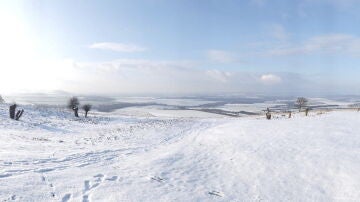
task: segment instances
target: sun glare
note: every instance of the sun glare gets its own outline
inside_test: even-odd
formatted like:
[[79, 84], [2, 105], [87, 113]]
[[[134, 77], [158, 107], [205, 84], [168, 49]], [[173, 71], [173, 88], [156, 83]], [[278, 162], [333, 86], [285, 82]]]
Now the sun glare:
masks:
[[0, 77], [0, 93], [10, 93], [18, 91], [40, 90], [55, 89], [59, 87], [59, 83], [54, 77], [62, 76], [61, 68], [56, 68], [56, 72], [52, 71], [54, 70], [55, 62], [39, 54], [36, 44], [41, 41], [32, 36], [30, 26], [26, 22], [21, 19], [21, 17], [5, 11], [6, 12], [0, 12], [0, 26], [2, 31], [0, 33], [0, 53], [1, 57], [0, 64], [0, 68], [1, 72]]

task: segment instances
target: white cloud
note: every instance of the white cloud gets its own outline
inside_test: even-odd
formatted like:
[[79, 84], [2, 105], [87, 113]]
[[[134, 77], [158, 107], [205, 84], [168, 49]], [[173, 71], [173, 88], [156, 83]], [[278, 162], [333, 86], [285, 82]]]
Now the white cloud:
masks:
[[282, 81], [281, 77], [273, 74], [263, 74], [265, 75], [261, 75], [260, 79], [262, 83], [263, 82], [265, 84], [272, 85], [281, 83]]
[[236, 62], [237, 60], [232, 53], [226, 51], [220, 50], [208, 50], [207, 53], [208, 58], [213, 61], [221, 63], [227, 63]]
[[139, 46], [131, 44], [116, 43], [108, 42], [103, 42], [99, 43], [95, 43], [90, 45], [89, 48], [95, 49], [108, 50], [120, 52], [141, 52], [146, 50], [146, 48]]
[[70, 91], [89, 93], [175, 93], [193, 93], [208, 92], [218, 89], [216, 85], [222, 82], [206, 74], [206, 70], [199, 70], [194, 68], [195, 63], [190, 61], [165, 61], [149, 60], [127, 59], [120, 59], [116, 60], [94, 63], [81, 63], [79, 62], [74, 65], [78, 75], [87, 75], [77, 79], [70, 83], [68, 83], [66, 88]]
[[145, 94], [158, 93], [162, 94], [225, 93], [229, 92], [252, 93], [277, 94], [295, 94], [299, 92], [310, 92], [314, 87], [310, 81], [304, 81], [301, 76], [296, 74], [286, 73], [267, 74], [250, 72], [227, 71], [223, 71], [216, 69], [202, 69], [196, 68], [199, 64], [189, 61], [165, 61], [147, 60], [125, 59], [120, 59], [116, 60], [94, 63], [88, 63], [74, 62], [72, 74], [76, 76], [72, 79], [68, 79], [64, 81], [62, 90], [72, 92], [89, 94], [93, 93], [110, 94], [126, 93], [129, 94]]
[[[313, 83], [303, 79], [300, 75], [288, 73], [265, 74], [252, 72], [224, 71], [216, 69], [200, 69], [195, 67], [203, 65], [196, 62], [190, 61], [167, 61], [151, 60], [129, 59], [119, 59], [110, 61], [98, 62], [80, 62], [68, 59], [64, 61], [51, 61], [44, 63], [30, 63], [40, 69], [28, 71], [20, 79], [29, 85], [22, 85], [18, 88], [14, 88], [12, 92], [18, 91], [45, 92], [43, 91], [61, 90], [73, 93], [90, 94], [117, 94], [121, 93], [132, 94], [188, 94], [225, 93], [229, 92], [250, 93], [275, 94], [294, 94], [306, 92], [312, 92], [320, 84], [314, 85]], [[0, 67], [3, 72], [11, 73], [9, 68]], [[5, 81], [0, 80], [0, 84], [4, 84], [4, 89], [8, 88]], [[14, 69], [21, 73], [26, 67], [19, 69]], [[8, 74], [0, 75], [3, 80]], [[275, 89], [273, 84], [277, 84]]]
[[[91, 93], [172, 93], [176, 94], [220, 92], [232, 89], [235, 85], [230, 84], [230, 73], [224, 72], [217, 70], [203, 70], [195, 68], [196, 63], [189, 61], [165, 61], [149, 60], [127, 59], [120, 59], [116, 60], [94, 63], [84, 63], [78, 62], [74, 63], [75, 74], [78, 75], [77, 79], [66, 83], [65, 90], [76, 92]], [[253, 83], [256, 82], [253, 78]], [[236, 88], [241, 88], [241, 85]]]
[[295, 44], [282, 47], [273, 48], [272, 50], [268, 51], [269, 54], [275, 56], [300, 54], [321, 53], [331, 53], [348, 54], [354, 56], [360, 56], [360, 38], [351, 35], [341, 34], [332, 34], [330, 35], [325, 35], [321, 36], [313, 37], [300, 44]]

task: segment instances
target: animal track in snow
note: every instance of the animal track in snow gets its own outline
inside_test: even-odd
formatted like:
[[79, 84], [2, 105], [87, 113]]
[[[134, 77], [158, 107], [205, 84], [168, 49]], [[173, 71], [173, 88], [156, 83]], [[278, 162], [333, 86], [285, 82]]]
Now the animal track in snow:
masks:
[[157, 176], [153, 176], [155, 177], [151, 177], [151, 181], [152, 180], [159, 182], [163, 182], [164, 180], [164, 179]]
[[43, 182], [45, 182], [46, 185], [51, 189], [50, 196], [53, 198], [57, 197], [56, 196], [55, 192], [55, 188], [53, 184], [49, 182], [49, 181], [46, 175], [44, 174], [43, 173], [41, 178]]

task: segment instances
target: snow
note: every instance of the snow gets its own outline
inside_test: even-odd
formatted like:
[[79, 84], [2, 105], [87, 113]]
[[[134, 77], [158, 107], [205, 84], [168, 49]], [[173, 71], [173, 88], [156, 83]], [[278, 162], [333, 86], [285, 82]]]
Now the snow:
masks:
[[260, 112], [265, 109], [274, 107], [278, 106], [282, 106], [285, 108], [288, 106], [285, 104], [274, 103], [264, 102], [266, 103], [262, 103], [244, 104], [226, 104], [222, 106], [218, 107], [214, 107], [214, 109], [218, 109], [235, 112], [242, 111], [257, 113]]
[[140, 103], [156, 103], [165, 105], [184, 106], [195, 106], [204, 104], [215, 103], [214, 101], [210, 101], [198, 99], [184, 98], [165, 98], [145, 97], [120, 97], [122, 98], [118, 98], [115, 100], [121, 102]]
[[89, 112], [89, 118], [74, 118], [71, 113], [62, 109], [47, 109], [26, 105], [20, 107], [26, 110], [19, 122], [8, 119], [8, 105], [0, 105], [0, 201], [195, 201], [358, 201], [360, 197], [360, 113], [351, 110], [331, 112], [320, 114], [312, 113], [307, 117], [296, 113], [292, 119], [281, 117], [269, 121], [260, 115], [240, 118], [197, 118], [158, 116], [127, 116], [116, 113]]
[[142, 107], [130, 107], [119, 109], [114, 112], [115, 114], [131, 116], [138, 116], [136, 117], [143, 116], [159, 117], [178, 118], [218, 118], [225, 117], [225, 115], [218, 114], [214, 113], [210, 113], [194, 110], [180, 110], [169, 107], [168, 108], [161, 106], [146, 106]]

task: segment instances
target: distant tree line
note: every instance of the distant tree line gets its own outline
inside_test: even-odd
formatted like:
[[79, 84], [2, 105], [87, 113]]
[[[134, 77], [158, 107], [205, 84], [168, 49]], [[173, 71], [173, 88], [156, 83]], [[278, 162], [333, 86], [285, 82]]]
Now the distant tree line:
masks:
[[[15, 103], [9, 106], [9, 116], [11, 119], [18, 120], [20, 119], [24, 112], [24, 109], [18, 110], [15, 109], [19, 106]], [[74, 114], [75, 117], [79, 117], [78, 111], [79, 109], [80, 103], [78, 98], [77, 97], [73, 97], [69, 99], [67, 106], [69, 109], [73, 110]], [[85, 118], [87, 118], [89, 110], [90, 111], [92, 107], [92, 105], [90, 104], [84, 104], [82, 107], [85, 113]], [[0, 104], [5, 103], [5, 101], [0, 94]]]

